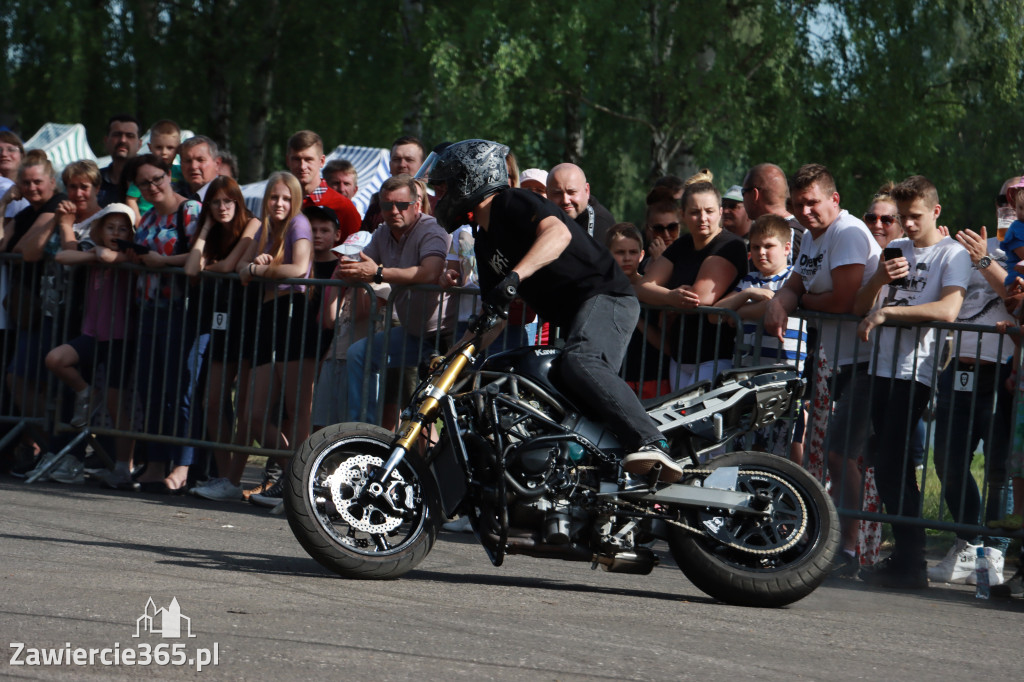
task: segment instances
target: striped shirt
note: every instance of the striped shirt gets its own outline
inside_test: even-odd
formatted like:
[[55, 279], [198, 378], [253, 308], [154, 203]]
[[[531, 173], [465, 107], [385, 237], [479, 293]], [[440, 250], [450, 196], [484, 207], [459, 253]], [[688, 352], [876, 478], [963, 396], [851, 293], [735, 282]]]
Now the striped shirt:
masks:
[[[807, 341], [806, 324], [802, 319], [790, 316], [781, 349], [777, 338], [763, 334], [761, 325], [752, 321], [743, 322], [744, 343], [748, 347], [740, 361], [743, 366], [778, 363], [794, 365], [800, 371], [807, 354]], [[765, 277], [755, 270], [750, 272], [742, 278], [734, 291], [740, 291], [750, 288], [762, 288], [776, 291], [780, 290], [792, 273], [792, 266], [788, 266], [784, 272], [771, 277]]]

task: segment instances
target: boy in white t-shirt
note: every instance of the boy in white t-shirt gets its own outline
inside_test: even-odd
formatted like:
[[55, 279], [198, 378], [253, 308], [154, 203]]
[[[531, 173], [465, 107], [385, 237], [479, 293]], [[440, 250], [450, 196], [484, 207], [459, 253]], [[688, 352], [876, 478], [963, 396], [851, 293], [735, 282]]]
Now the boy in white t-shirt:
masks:
[[[905, 446], [911, 425], [916, 424], [931, 396], [937, 373], [937, 330], [926, 328], [878, 327], [887, 322], [910, 324], [956, 321], [971, 274], [971, 257], [961, 245], [938, 230], [937, 221], [941, 211], [935, 186], [923, 176], [910, 176], [892, 191], [907, 238], [892, 241], [887, 249], [898, 249], [902, 255], [882, 261], [865, 286], [857, 294], [853, 312], [865, 316], [857, 330], [861, 342], [874, 341], [872, 356], [871, 418], [878, 444], [875, 465], [879, 495], [889, 515], [917, 518], [922, 501], [912, 460], [907, 454]], [[866, 582], [885, 587], [922, 588], [927, 586], [924, 526], [892, 522], [895, 546], [891, 556], [873, 567], [862, 569], [861, 576]]]

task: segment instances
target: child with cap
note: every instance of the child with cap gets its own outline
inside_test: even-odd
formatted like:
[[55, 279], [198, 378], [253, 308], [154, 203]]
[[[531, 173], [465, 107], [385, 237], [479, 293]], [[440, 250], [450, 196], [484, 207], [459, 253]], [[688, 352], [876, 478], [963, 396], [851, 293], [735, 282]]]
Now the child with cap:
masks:
[[[106, 405], [116, 429], [127, 430], [131, 429], [131, 412], [127, 401], [121, 399], [121, 390], [129, 378], [132, 353], [127, 351], [130, 306], [133, 296], [132, 279], [127, 271], [108, 267], [92, 267], [89, 271], [82, 326], [82, 335], [50, 351], [45, 360], [47, 368], [76, 394], [70, 425], [79, 429], [87, 426], [97, 405], [92, 399], [92, 388], [83, 375], [92, 375], [97, 364], [106, 363]], [[66, 265], [110, 265], [132, 260], [132, 252], [121, 252], [120, 245], [133, 239], [135, 220], [135, 211], [125, 204], [112, 203], [82, 223], [83, 230], [88, 226], [88, 237], [76, 242], [69, 242], [69, 247], [56, 254], [56, 262]], [[117, 438], [115, 471], [101, 472], [100, 478], [106, 486], [117, 489], [133, 489], [137, 486], [130, 478], [134, 442], [131, 438]]]

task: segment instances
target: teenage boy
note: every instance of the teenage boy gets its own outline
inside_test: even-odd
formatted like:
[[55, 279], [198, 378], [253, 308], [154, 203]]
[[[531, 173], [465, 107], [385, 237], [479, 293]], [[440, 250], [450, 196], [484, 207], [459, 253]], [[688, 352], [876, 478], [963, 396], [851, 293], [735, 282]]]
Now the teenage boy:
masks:
[[[887, 512], [892, 516], [918, 518], [921, 502], [913, 461], [904, 450], [911, 426], [916, 424], [931, 396], [938, 352], [935, 329], [879, 327], [886, 322], [909, 324], [956, 321], [971, 273], [971, 256], [961, 245], [938, 230], [937, 223], [941, 210], [935, 185], [921, 175], [906, 178], [892, 192], [907, 238], [892, 241], [887, 249], [898, 249], [901, 255], [881, 260], [874, 274], [858, 292], [854, 304], [854, 314], [866, 315], [857, 328], [861, 342], [874, 341], [870, 371], [872, 377], [870, 413], [878, 445], [875, 464], [879, 494]], [[861, 579], [883, 587], [927, 588], [924, 527], [892, 521], [895, 548], [891, 556], [875, 565], [861, 570]]]
[[[756, 269], [743, 277], [735, 290], [716, 303], [716, 307], [736, 310], [743, 323], [744, 343], [750, 350], [741, 360], [741, 365], [748, 366], [777, 362], [791, 364], [801, 371], [807, 354], [807, 336], [805, 323], [799, 318], [789, 318], [783, 340], [767, 334], [758, 335], [758, 324], [763, 316], [766, 305], [789, 278], [793, 271], [788, 262], [791, 251], [791, 226], [784, 217], [766, 213], [755, 220], [749, 229], [750, 260]], [[785, 456], [790, 426], [785, 422], [780, 421], [759, 430], [755, 437], [759, 449]]]

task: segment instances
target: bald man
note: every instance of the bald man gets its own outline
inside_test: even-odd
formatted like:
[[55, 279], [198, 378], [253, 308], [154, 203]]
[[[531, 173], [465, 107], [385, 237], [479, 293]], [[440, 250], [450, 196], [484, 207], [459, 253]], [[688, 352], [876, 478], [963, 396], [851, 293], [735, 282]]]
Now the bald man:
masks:
[[786, 219], [790, 224], [792, 249], [788, 261], [791, 266], [797, 260], [802, 236], [805, 229], [787, 209], [786, 202], [789, 195], [789, 185], [787, 177], [779, 166], [769, 163], [762, 163], [751, 168], [745, 176], [742, 185], [743, 204], [747, 215], [751, 221], [768, 214], [777, 215]]
[[576, 223], [601, 244], [605, 244], [606, 231], [617, 222], [609, 211], [593, 198], [583, 170], [572, 163], [562, 163], [549, 170], [547, 181], [547, 198], [566, 212]]

